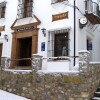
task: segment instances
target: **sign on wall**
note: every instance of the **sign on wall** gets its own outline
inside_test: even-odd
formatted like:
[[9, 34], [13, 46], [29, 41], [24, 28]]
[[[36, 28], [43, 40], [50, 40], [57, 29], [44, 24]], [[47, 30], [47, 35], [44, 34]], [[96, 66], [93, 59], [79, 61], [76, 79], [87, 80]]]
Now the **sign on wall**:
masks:
[[65, 12], [63, 13], [52, 15], [52, 21], [55, 21], [64, 19], [68, 18], [68, 12]]
[[18, 32], [22, 31], [31, 30], [35, 28], [34, 26], [25, 26], [27, 27], [18, 28], [17, 31]]
[[45, 51], [45, 42], [42, 42], [41, 45], [41, 51]]

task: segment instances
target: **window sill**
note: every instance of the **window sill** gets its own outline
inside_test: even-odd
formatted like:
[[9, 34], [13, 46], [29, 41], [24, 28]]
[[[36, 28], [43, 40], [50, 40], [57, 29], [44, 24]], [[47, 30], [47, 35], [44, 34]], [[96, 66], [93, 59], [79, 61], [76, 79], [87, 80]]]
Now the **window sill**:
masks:
[[66, 2], [66, 0], [59, 2], [50, 3], [52, 4], [50, 5], [55, 4]]
[[50, 57], [49, 56], [48, 61], [58, 61], [65, 60], [70, 61], [70, 58], [69, 57], [61, 56], [59, 57]]

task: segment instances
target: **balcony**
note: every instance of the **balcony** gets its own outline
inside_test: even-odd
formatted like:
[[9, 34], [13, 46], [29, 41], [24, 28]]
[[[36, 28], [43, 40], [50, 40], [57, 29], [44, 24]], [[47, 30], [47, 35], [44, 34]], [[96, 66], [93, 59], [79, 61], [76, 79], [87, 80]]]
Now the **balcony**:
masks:
[[90, 22], [94, 25], [96, 24], [100, 24], [100, 13], [99, 6], [96, 2], [92, 2], [92, 0], [86, 0], [85, 3], [85, 15]]

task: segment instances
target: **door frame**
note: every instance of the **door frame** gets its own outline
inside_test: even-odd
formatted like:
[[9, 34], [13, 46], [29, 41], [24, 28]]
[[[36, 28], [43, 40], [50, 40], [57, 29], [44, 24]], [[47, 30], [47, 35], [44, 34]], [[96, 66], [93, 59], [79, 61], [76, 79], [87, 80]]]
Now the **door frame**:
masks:
[[[17, 47], [18, 49], [18, 39], [26, 38], [31, 37], [32, 37], [32, 54], [36, 54], [37, 53], [38, 41], [38, 30], [40, 29], [37, 28], [29, 31], [28, 29], [28, 31], [18, 32], [13, 32], [12, 35], [13, 39], [12, 37], [12, 45], [11, 58], [13, 60], [13, 59], [17, 59], [18, 58], [18, 54], [17, 49], [18, 51]], [[11, 64], [11, 67], [13, 67], [17, 65], [17, 62], [13, 61], [15, 62], [12, 61]]]

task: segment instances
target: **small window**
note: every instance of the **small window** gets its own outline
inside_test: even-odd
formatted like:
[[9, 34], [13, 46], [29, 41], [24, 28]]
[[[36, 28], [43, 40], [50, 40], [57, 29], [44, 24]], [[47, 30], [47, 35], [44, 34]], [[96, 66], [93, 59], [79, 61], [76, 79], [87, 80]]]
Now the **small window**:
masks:
[[65, 0], [52, 0], [52, 4], [60, 2], [67, 1]]
[[63, 30], [52, 31], [49, 33], [48, 40], [48, 57], [53, 57], [64, 56], [68, 56], [69, 54], [69, 34], [67, 29], [63, 29]]
[[5, 18], [5, 8], [7, 7], [3, 6], [2, 9], [1, 14], [1, 18]]
[[6, 3], [4, 2], [0, 4], [0, 18], [5, 18], [5, 15]]
[[54, 57], [61, 56], [68, 56], [68, 33], [62, 33], [60, 34], [55, 34], [54, 41]]
[[33, 0], [23, 0], [19, 2], [18, 9], [18, 18], [21, 18], [32, 17], [33, 10], [32, 12], [33, 8]]

